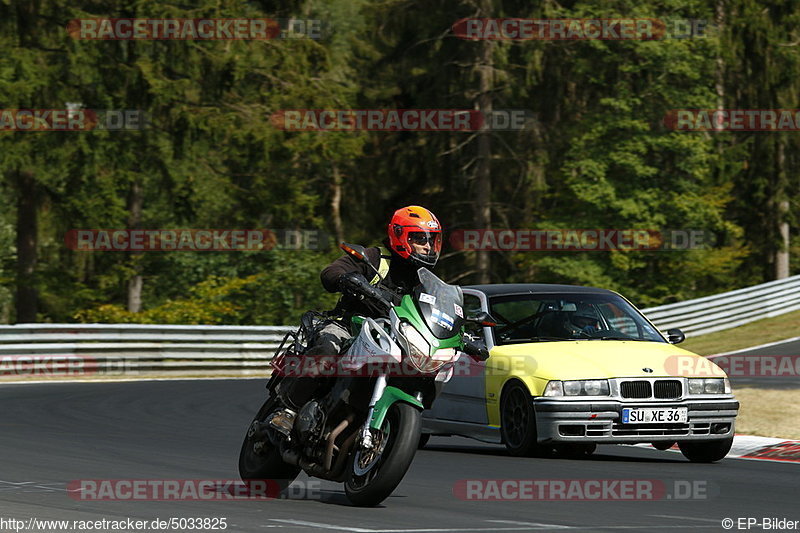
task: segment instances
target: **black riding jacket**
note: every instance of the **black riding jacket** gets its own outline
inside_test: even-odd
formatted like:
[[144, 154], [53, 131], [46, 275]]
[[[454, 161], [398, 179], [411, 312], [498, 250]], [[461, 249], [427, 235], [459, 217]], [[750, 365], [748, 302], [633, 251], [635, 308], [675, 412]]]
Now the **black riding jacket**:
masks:
[[[417, 273], [418, 268], [411, 261], [404, 259], [392, 251], [388, 272], [383, 281], [377, 285], [393, 303], [398, 304], [403, 295], [410, 294], [414, 287], [420, 283]], [[340, 292], [339, 278], [344, 274], [351, 272], [360, 272], [369, 281], [375, 277], [375, 272], [366, 264], [346, 254], [333, 262], [321, 271], [321, 279], [323, 287], [329, 292]], [[384, 307], [379, 303], [367, 299], [361, 300], [349, 294], [344, 293], [333, 312], [347, 319], [354, 315], [359, 315], [374, 318], [385, 317], [387, 313]], [[375, 269], [379, 269], [381, 252], [379, 247], [371, 247], [366, 249], [366, 256]]]

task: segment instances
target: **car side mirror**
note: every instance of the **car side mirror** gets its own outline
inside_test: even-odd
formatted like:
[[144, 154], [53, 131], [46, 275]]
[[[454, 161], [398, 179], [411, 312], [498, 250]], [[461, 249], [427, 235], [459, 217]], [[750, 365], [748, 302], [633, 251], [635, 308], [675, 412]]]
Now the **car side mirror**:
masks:
[[685, 340], [685, 335], [679, 328], [674, 328], [667, 330], [667, 334], [668, 342], [672, 344], [679, 344]]
[[465, 318], [466, 321], [476, 323], [482, 326], [487, 326], [492, 327], [498, 325], [498, 321], [487, 312], [481, 311], [475, 315]]

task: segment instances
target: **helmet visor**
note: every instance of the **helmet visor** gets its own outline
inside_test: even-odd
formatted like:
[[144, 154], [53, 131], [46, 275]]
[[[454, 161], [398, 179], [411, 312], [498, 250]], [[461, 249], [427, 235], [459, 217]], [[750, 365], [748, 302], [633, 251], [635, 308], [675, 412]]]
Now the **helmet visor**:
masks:
[[411, 252], [411, 256], [428, 265], [434, 265], [438, 259], [441, 250], [442, 242], [442, 236], [440, 231], [412, 231], [408, 233], [407, 239]]

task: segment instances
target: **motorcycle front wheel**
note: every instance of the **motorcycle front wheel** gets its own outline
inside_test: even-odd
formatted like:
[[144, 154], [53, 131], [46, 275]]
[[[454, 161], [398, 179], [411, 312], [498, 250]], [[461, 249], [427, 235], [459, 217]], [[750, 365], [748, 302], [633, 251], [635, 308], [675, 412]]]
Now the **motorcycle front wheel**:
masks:
[[279, 451], [269, 439], [261, 439], [255, 430], [256, 424], [266, 424], [265, 419], [279, 406], [274, 399], [268, 399], [263, 405], [248, 429], [240, 451], [238, 467], [241, 479], [246, 482], [256, 480], [270, 480], [277, 484], [278, 491], [282, 492], [294, 481], [301, 471], [300, 467], [288, 464], [283, 461]]
[[354, 505], [367, 507], [377, 505], [387, 498], [401, 482], [411, 464], [419, 444], [421, 431], [421, 415], [417, 408], [402, 402], [397, 402], [389, 408], [379, 431], [373, 431], [375, 446], [369, 450], [359, 449], [354, 452], [345, 484], [345, 491], [348, 498]]

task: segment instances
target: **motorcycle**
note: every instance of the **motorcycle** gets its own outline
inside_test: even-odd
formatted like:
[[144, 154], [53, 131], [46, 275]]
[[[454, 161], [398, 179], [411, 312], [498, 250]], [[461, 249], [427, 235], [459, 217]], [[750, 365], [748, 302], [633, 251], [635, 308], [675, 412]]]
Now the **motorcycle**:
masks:
[[[248, 428], [239, 456], [239, 472], [243, 481], [272, 480], [280, 491], [285, 490], [302, 471], [313, 477], [344, 483], [346, 497], [356, 506], [375, 506], [388, 497], [400, 483], [411, 464], [421, 438], [421, 412], [432, 405], [442, 386], [453, 374], [453, 368], [462, 351], [476, 360], [485, 361], [489, 354], [482, 342], [464, 332], [466, 320], [491, 326], [491, 318], [485, 312], [475, 317], [464, 317], [461, 287], [446, 284], [424, 267], [418, 270], [420, 284], [394, 306], [379, 289], [363, 280], [353, 282], [355, 291], [384, 305], [388, 311], [388, 318], [353, 317], [351, 327], [352, 337], [340, 356], [322, 361], [305, 354], [315, 327], [313, 314], [306, 313], [298, 330], [285, 337], [272, 363], [273, 373], [267, 385], [268, 397]], [[342, 243], [341, 248], [353, 257], [370, 265], [361, 246]]]

